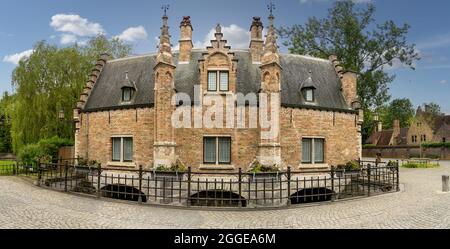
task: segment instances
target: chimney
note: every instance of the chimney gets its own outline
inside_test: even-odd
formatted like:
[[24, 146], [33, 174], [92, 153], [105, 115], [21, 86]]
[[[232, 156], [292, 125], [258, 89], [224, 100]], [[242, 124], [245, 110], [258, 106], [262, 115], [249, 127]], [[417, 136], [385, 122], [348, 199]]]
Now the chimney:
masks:
[[179, 45], [180, 49], [179, 54], [179, 60], [180, 64], [188, 64], [190, 60], [191, 56], [191, 52], [193, 47], [192, 38], [192, 32], [193, 30], [190, 19], [190, 16], [184, 16], [183, 19], [180, 24], [180, 36]]
[[381, 132], [382, 130], [382, 123], [383, 122], [379, 121], [377, 123], [377, 132]]
[[347, 103], [349, 107], [352, 107], [353, 103], [358, 100], [357, 95], [357, 77], [356, 73], [347, 70], [347, 71], [343, 68], [341, 64], [336, 55], [331, 55], [329, 58], [333, 65], [337, 74], [341, 81], [341, 91], [346, 103]]
[[261, 63], [261, 58], [263, 50], [263, 41], [262, 36], [263, 26], [260, 17], [253, 17], [253, 20], [250, 29], [251, 34], [250, 49], [252, 60], [253, 63], [257, 64]]
[[393, 122], [393, 137], [396, 138], [400, 135], [400, 121], [397, 119], [396, 118]]

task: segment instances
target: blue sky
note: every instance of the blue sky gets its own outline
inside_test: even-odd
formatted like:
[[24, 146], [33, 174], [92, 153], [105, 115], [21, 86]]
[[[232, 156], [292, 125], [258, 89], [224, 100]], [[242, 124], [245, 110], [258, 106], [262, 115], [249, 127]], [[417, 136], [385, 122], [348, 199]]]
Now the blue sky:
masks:
[[[234, 48], [248, 47], [248, 31], [252, 16], [262, 16], [265, 24], [267, 21], [267, 0], [230, 0], [226, 1], [198, 0], [187, 1], [183, 0], [148, 1], [140, 0], [121, 1], [117, 0], [0, 0], [0, 91], [11, 91], [11, 74], [16, 62], [22, 56], [30, 53], [34, 43], [43, 40], [62, 46], [77, 42], [81, 44], [96, 32], [103, 32], [109, 37], [117, 36], [125, 41], [134, 45], [134, 54], [140, 54], [156, 51], [156, 41], [161, 23], [161, 4], [170, 4], [170, 9], [168, 13], [173, 46], [177, 45], [179, 24], [183, 15], [190, 15], [194, 29], [193, 40], [197, 46], [202, 46], [208, 41], [211, 30], [218, 23], [222, 23], [224, 36]], [[415, 43], [422, 56], [415, 71], [400, 67], [388, 70], [397, 76], [389, 89], [393, 98], [409, 97], [415, 105], [433, 101], [441, 105], [443, 110], [450, 115], [450, 19], [447, 14], [450, 9], [450, 1], [444, 0], [354, 0], [362, 3], [370, 1], [374, 3], [377, 9], [375, 17], [378, 22], [391, 19], [398, 24], [408, 23], [412, 26], [408, 36], [409, 42]], [[276, 8], [275, 13], [277, 26], [283, 25], [302, 24], [311, 16], [324, 17], [333, 0], [275, 0]], [[282, 47], [282, 51], [287, 51]]]

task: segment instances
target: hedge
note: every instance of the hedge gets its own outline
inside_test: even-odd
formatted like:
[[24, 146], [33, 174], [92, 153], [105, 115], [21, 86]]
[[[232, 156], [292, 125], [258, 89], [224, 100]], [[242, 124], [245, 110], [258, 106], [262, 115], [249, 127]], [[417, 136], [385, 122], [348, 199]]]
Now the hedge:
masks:
[[450, 148], [450, 142], [442, 142], [438, 143], [423, 143], [422, 146], [424, 148]]

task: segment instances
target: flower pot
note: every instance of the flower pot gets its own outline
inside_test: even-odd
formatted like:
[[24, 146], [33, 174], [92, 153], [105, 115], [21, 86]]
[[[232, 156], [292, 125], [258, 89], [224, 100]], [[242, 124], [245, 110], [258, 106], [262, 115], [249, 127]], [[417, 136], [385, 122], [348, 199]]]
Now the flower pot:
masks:
[[152, 174], [153, 178], [159, 181], [165, 181], [163, 180], [170, 181], [177, 181], [182, 180], [185, 173], [183, 172], [171, 172], [167, 171], [169, 172], [152, 172]]
[[281, 179], [281, 174], [278, 172], [261, 172], [259, 173], [250, 173], [249, 176], [251, 181], [256, 182], [262, 182], [267, 181], [265, 182], [278, 181]]

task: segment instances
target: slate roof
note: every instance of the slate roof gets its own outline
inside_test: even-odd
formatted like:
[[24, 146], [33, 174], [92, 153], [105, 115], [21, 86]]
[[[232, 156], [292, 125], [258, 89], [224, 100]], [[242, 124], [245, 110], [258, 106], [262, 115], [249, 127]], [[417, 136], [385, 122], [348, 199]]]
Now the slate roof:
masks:
[[[331, 62], [327, 60], [291, 54], [280, 54], [282, 67], [281, 82], [282, 89], [281, 102], [283, 106], [297, 107], [320, 108], [347, 111], [352, 111], [346, 103], [340, 91], [340, 81]], [[155, 65], [156, 54], [137, 56], [108, 61], [104, 67], [91, 93], [83, 111], [92, 111], [125, 107], [153, 106], [154, 100], [154, 82], [153, 69]], [[250, 51], [246, 50], [234, 50], [234, 56], [237, 60], [237, 91], [246, 94], [251, 92], [258, 93], [261, 81], [260, 74], [260, 65], [252, 63]], [[174, 52], [175, 76], [175, 87], [177, 91], [187, 93], [194, 101], [194, 85], [199, 83], [199, 72], [198, 61], [207, 50], [193, 49], [191, 55], [190, 64], [178, 64], [178, 52]], [[121, 105], [121, 90], [127, 70], [129, 79], [136, 85], [137, 90], [132, 102], [125, 105]], [[310, 70], [315, 89], [315, 106], [308, 105], [301, 93], [301, 84], [310, 77]]]

